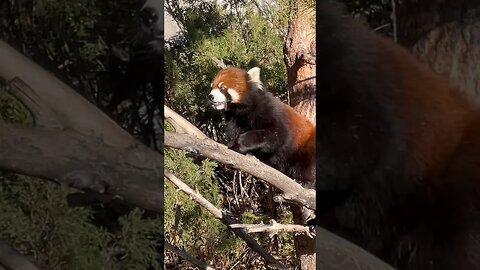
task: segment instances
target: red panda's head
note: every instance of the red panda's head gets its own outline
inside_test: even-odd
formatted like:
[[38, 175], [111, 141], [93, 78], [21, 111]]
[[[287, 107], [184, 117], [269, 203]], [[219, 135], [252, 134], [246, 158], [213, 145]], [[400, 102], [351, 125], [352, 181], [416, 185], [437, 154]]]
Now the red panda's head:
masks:
[[221, 70], [215, 77], [211, 86], [212, 89], [208, 97], [214, 109], [219, 110], [227, 109], [229, 103], [242, 103], [246, 95], [251, 89], [252, 85], [255, 85], [259, 88], [261, 88], [261, 83], [259, 74], [260, 70], [257, 66], [248, 71], [238, 68], [226, 68]]

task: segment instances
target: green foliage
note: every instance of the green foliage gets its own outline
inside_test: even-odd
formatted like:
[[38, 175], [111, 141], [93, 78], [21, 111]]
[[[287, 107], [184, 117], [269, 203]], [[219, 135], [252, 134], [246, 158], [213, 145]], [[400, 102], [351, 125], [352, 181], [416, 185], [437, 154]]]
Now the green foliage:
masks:
[[[166, 180], [165, 189], [165, 225], [167, 237], [176, 234], [180, 240], [177, 244], [187, 251], [196, 254], [202, 254], [206, 260], [210, 261], [223, 260], [229, 259], [233, 260], [240, 253], [241, 242], [228, 232], [225, 226], [211, 214], [190, 199], [184, 193], [177, 191], [175, 187]], [[207, 159], [197, 164], [190, 158], [186, 156], [184, 151], [169, 149], [165, 149], [165, 168], [184, 181], [187, 185], [196, 190], [216, 207], [221, 209], [223, 203], [221, 194], [219, 192], [214, 176], [215, 163]], [[174, 232], [175, 210], [178, 203], [181, 207], [181, 213], [179, 221], [178, 230]]]
[[69, 208], [64, 197], [70, 192], [66, 188], [50, 183], [11, 174], [0, 174], [0, 238], [8, 240], [22, 253], [32, 255], [36, 263], [46, 269], [113, 269], [114, 265], [109, 260], [107, 250], [111, 235], [89, 224], [90, 212], [86, 209], [79, 208], [77, 209]]
[[124, 248], [126, 252], [125, 256], [130, 259], [120, 261], [116, 267], [116, 269], [135, 270], [140, 270], [145, 269], [145, 266], [150, 265], [155, 269], [163, 269], [158, 260], [159, 255], [155, 248], [163, 244], [163, 238], [159, 238], [158, 236], [163, 230], [163, 222], [160, 222], [160, 219], [147, 219], [143, 218], [143, 211], [137, 208], [127, 215], [120, 218], [119, 222], [122, 227], [121, 231], [115, 238], [117, 243], [114, 245]]
[[286, 71], [283, 59], [283, 39], [286, 32], [286, 19], [278, 14], [285, 14], [285, 6], [272, 6], [268, 12], [275, 15], [267, 19], [255, 7], [252, 1], [247, 1], [247, 5], [241, 6], [246, 9], [244, 13], [236, 14], [212, 2], [203, 1], [197, 5], [189, 6], [177, 12], [181, 14], [179, 21], [183, 22], [182, 29], [184, 29], [182, 36], [170, 42], [170, 46], [167, 50], [165, 58], [166, 74], [166, 103], [173, 107], [178, 111], [184, 112], [193, 118], [196, 112], [203, 110], [198, 104], [202, 104], [211, 82], [218, 69], [212, 61], [213, 57], [221, 59], [228, 65], [247, 68], [258, 66], [262, 69], [262, 77], [269, 91], [280, 95], [286, 93]]
[[[54, 37], [61, 34], [65, 39], [64, 44], [58, 44], [59, 40], [54, 38], [50, 39], [40, 39], [44, 44], [50, 53], [51, 60], [54, 60], [56, 55], [60, 53], [56, 50], [63, 50], [70, 57], [78, 57], [82, 59], [87, 63], [94, 64], [95, 59], [101, 55], [105, 54], [106, 45], [97, 34], [92, 33], [101, 15], [101, 11], [97, 8], [95, 0], [81, 0], [73, 2], [69, 1], [47, 0], [35, 0], [34, 15], [37, 19], [38, 29], [48, 36]], [[73, 55], [78, 52], [80, 55]]]
[[32, 125], [33, 123], [30, 113], [26, 109], [19, 101], [6, 92], [6, 87], [0, 84], [0, 121], [4, 121], [9, 123], [22, 124]]

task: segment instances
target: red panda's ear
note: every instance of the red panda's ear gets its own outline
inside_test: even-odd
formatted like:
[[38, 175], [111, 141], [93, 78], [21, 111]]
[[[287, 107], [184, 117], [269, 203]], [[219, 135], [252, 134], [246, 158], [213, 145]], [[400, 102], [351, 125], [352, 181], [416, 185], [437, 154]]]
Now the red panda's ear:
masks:
[[260, 69], [259, 67], [256, 67], [252, 68], [247, 72], [249, 76], [251, 81], [258, 83], [261, 83], [260, 78]]

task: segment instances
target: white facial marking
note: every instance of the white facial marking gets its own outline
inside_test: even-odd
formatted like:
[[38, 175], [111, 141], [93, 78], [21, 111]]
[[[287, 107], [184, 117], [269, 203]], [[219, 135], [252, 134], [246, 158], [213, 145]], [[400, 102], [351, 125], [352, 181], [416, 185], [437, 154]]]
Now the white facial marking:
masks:
[[239, 102], [240, 100], [240, 96], [236, 89], [229, 88], [227, 91], [228, 93], [231, 97], [231, 101], [235, 103], [235, 102]]
[[210, 95], [213, 96], [212, 103], [213, 101], [212, 107], [217, 110], [221, 110], [225, 108], [227, 99], [223, 93], [217, 88], [211, 90]]

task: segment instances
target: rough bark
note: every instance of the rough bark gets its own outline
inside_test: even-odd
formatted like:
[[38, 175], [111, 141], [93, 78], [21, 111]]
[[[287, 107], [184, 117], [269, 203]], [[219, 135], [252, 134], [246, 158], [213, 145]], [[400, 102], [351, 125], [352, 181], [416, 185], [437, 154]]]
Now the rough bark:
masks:
[[413, 53], [417, 55], [419, 59], [425, 62], [436, 71], [449, 77], [456, 86], [476, 103], [480, 105], [480, 74], [478, 66], [480, 59], [480, 1], [472, 0], [432, 0], [419, 2], [412, 0], [403, 2], [398, 12], [399, 32], [399, 41], [412, 49]]
[[182, 134], [169, 132], [165, 132], [164, 140], [165, 146], [180, 149], [201, 155], [208, 158], [215, 160], [239, 170], [246, 172], [274, 186], [282, 192], [282, 196], [287, 200], [291, 202], [306, 206], [315, 210], [315, 194], [314, 190], [301, 188], [303, 187], [282, 173], [274, 169], [263, 163], [253, 156], [246, 156], [229, 149], [224, 145], [219, 144], [210, 139], [199, 139], [195, 136], [188, 134]]
[[[302, 1], [292, 2], [292, 17], [289, 23], [289, 27], [287, 37], [284, 48], [284, 59], [287, 66], [290, 104], [295, 110], [304, 115], [315, 124], [316, 112], [316, 96], [315, 88], [316, 84], [315, 53], [315, 10]], [[302, 270], [311, 270], [316, 269], [316, 255], [315, 240], [305, 235], [297, 235], [294, 239], [297, 257], [300, 259], [300, 265]], [[299, 224], [305, 224], [308, 217], [312, 215], [311, 211], [302, 207], [296, 206], [292, 206], [293, 218], [294, 223]]]
[[287, 69], [290, 103], [291, 106], [304, 115], [311, 121], [315, 123], [316, 114], [315, 110], [316, 104], [316, 93], [315, 88], [316, 84], [315, 51], [315, 10], [308, 7], [300, 1], [293, 3], [292, 12], [293, 16], [289, 24], [289, 28], [286, 41], [284, 45], [284, 58]]
[[144, 152], [134, 146], [126, 147], [114, 147], [107, 145], [100, 140], [78, 134], [71, 131], [65, 131], [25, 127], [0, 123], [0, 169], [51, 180], [82, 190], [92, 190], [102, 193], [107, 193], [125, 200], [142, 208], [163, 213], [163, 185], [161, 179], [163, 172], [163, 160], [161, 155], [150, 152]]

